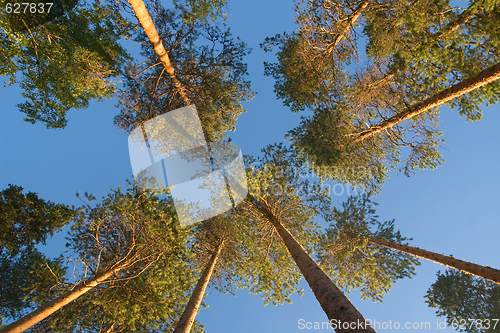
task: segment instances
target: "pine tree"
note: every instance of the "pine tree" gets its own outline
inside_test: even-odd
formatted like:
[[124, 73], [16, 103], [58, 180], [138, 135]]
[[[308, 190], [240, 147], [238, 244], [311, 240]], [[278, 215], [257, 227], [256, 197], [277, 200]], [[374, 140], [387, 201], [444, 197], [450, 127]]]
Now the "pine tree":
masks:
[[213, 275], [218, 275], [219, 271], [223, 270], [228, 267], [224, 265], [225, 261], [234, 255], [234, 247], [235, 231], [230, 222], [224, 220], [222, 217], [218, 216], [204, 222], [199, 225], [197, 229], [195, 246], [200, 265], [203, 269], [196, 285], [182, 315], [176, 325], [174, 333], [189, 333], [201, 304], [207, 287]]
[[487, 279], [500, 285], [500, 270], [466, 261], [454, 258], [452, 255], [448, 256], [422, 249], [377, 238], [369, 237], [370, 242], [416, 256], [421, 258], [430, 260], [448, 267], [454, 268], [463, 272]]
[[[41, 22], [27, 19], [21, 26], [24, 30], [19, 30], [20, 23], [10, 18], [17, 15], [9, 14], [4, 10], [0, 13], [0, 42], [2, 46], [0, 53], [0, 74], [8, 77], [7, 85], [15, 84], [19, 77], [22, 96], [28, 100], [18, 105], [20, 111], [26, 114], [25, 120], [31, 123], [42, 122], [49, 128], [63, 128], [67, 125], [66, 113], [71, 109], [82, 109], [88, 107], [90, 100], [101, 100], [113, 96], [116, 89], [114, 80], [122, 70], [124, 63], [129, 57], [118, 41], [121, 35], [127, 36], [130, 26], [117, 11], [99, 1], [87, 4], [81, 0], [75, 7], [74, 1], [63, 1], [69, 6], [54, 17], [40, 18]], [[59, 2], [53, 7], [54, 11], [60, 6]]]
[[232, 38], [230, 29], [222, 30], [217, 26], [190, 20], [186, 23], [183, 19], [183, 11], [165, 9], [159, 4], [150, 8], [149, 12], [142, 1], [130, 1], [132, 7], [147, 36], [140, 34], [137, 39], [143, 44], [143, 53], [146, 59], [142, 64], [128, 68], [126, 86], [120, 96], [121, 113], [115, 118], [115, 125], [129, 132], [146, 121], [166, 112], [192, 104], [196, 106], [207, 141], [216, 141], [224, 138], [227, 130], [234, 130], [237, 118], [244, 111], [241, 102], [249, 100], [254, 94], [250, 89], [250, 83], [244, 79], [247, 71], [243, 58], [250, 51], [243, 42], [236, 41]]
[[67, 330], [74, 325], [89, 326], [111, 322], [134, 331], [136, 327], [142, 327], [166, 322], [171, 315], [175, 314], [173, 305], [185, 299], [185, 291], [189, 286], [191, 281], [185, 278], [185, 270], [190, 269], [185, 261], [185, 242], [187, 238], [187, 231], [180, 228], [173, 209], [173, 203], [167, 200], [160, 201], [153, 192], [143, 190], [133, 187], [125, 193], [115, 190], [94, 207], [87, 206], [76, 219], [69, 243], [79, 262], [83, 263], [82, 274], [77, 282], [66, 287], [63, 293], [56, 298], [42, 304], [35, 311], [0, 329], [1, 333], [22, 331], [40, 322], [66, 305], [89, 293], [82, 301], [84, 305], [76, 308], [79, 311], [95, 312], [95, 316], [67, 316], [63, 315], [51, 317], [48, 324], [53, 332], [61, 325]]
[[[375, 211], [371, 207], [371, 202], [366, 194], [365, 196], [351, 197], [344, 206], [344, 212], [340, 212], [334, 208], [334, 218], [339, 219], [341, 223], [330, 230], [330, 236], [343, 238], [342, 242], [351, 242], [357, 246], [366, 247], [368, 242], [392, 250], [405, 254], [400, 259], [403, 266], [408, 265], [402, 272], [409, 269], [403, 276], [413, 271], [410, 263], [416, 261], [410, 259], [409, 255], [430, 260], [448, 267], [454, 268], [463, 272], [487, 279], [493, 282], [500, 283], [500, 270], [494, 269], [488, 266], [484, 266], [457, 259], [452, 256], [448, 256], [411, 246], [403, 243], [406, 239], [401, 236], [399, 232], [394, 232], [394, 220], [381, 223], [376, 220]], [[377, 231], [370, 231], [369, 225], [378, 225]], [[331, 242], [335, 243], [335, 239], [330, 239]]]
[[357, 133], [354, 139], [356, 141], [361, 141], [375, 134], [388, 129], [404, 121], [417, 116], [422, 113], [454, 99], [462, 96], [470, 92], [485, 86], [500, 79], [500, 62], [499, 62], [464, 80], [436, 94], [409, 107], [390, 118], [384, 120], [379, 123]]
[[349, 292], [353, 288], [360, 288], [360, 292], [363, 299], [371, 298], [375, 301], [382, 301], [383, 296], [389, 292], [393, 284], [399, 279], [415, 275], [415, 266], [420, 264], [418, 260], [409, 254], [404, 253], [372, 243], [364, 236], [371, 235], [372, 237], [402, 243], [406, 240], [398, 231], [394, 231], [394, 220], [381, 223], [376, 219], [375, 210], [370, 207], [373, 202], [369, 199], [369, 194], [348, 197], [347, 202], [343, 203], [343, 211], [333, 207], [330, 226], [325, 233], [320, 246], [319, 263], [333, 279], [343, 289]]
[[[435, 308], [438, 316], [446, 316], [446, 320], [448, 325], [463, 332], [473, 333], [492, 332], [500, 332], [500, 324], [498, 323], [500, 314], [500, 287], [493, 283], [453, 269], [448, 269], [442, 274], [438, 270], [437, 277], [437, 281], [431, 285], [425, 296], [426, 302], [431, 308]], [[473, 323], [468, 319], [474, 319]]]
[[58, 258], [52, 259], [47, 257], [35, 248], [31, 249], [24, 249], [14, 254], [4, 249], [0, 249], [0, 278], [2, 282], [0, 286], [0, 325], [3, 323], [4, 319], [15, 320], [23, 316], [37, 305], [55, 298], [63, 288], [65, 280], [66, 270], [62, 258]]
[[[265, 155], [256, 165], [256, 169], [252, 169], [249, 175], [252, 192], [244, 206], [250, 218], [259, 221], [270, 228], [272, 233], [276, 233], [283, 243], [308, 283], [328, 318], [333, 325], [339, 325], [338, 331], [363, 332], [375, 332], [370, 326], [365, 324], [365, 319], [343, 293], [318, 265], [311, 256], [319, 238], [315, 233], [316, 240], [301, 242], [311, 236], [311, 232], [304, 234], [309, 227], [316, 233], [314, 219], [317, 213], [321, 213], [329, 203], [329, 199], [321, 188], [320, 182], [315, 184], [301, 178], [303, 169], [291, 159], [290, 151], [281, 145], [268, 146], [264, 151]], [[358, 326], [359, 321], [365, 325]], [[306, 250], [299, 244], [304, 244]], [[291, 233], [295, 229], [295, 236]], [[348, 322], [349, 328], [344, 324]]]
[[[409, 176], [419, 169], [434, 168], [444, 162], [437, 148], [443, 141], [438, 126], [438, 105], [445, 104], [457, 110], [469, 120], [479, 120], [481, 115], [479, 107], [483, 102], [490, 106], [498, 101], [499, 74], [498, 68], [500, 40], [491, 25], [498, 25], [500, 17], [496, 0], [473, 1], [465, 10], [454, 8], [446, 1], [418, 0], [410, 6], [405, 1], [369, 3], [362, 1], [347, 4], [342, 1], [320, 0], [298, 8], [298, 33], [268, 39], [264, 49], [270, 50], [274, 46], [279, 46], [277, 64], [266, 64], [266, 74], [276, 78], [275, 90], [278, 97], [295, 112], [306, 109], [312, 110], [315, 114], [289, 133], [293, 145], [313, 167], [320, 170], [325, 177], [378, 191], [390, 169], [398, 169]], [[361, 37], [367, 42], [366, 61], [360, 65], [358, 55], [364, 55], [357, 42]]]
[[45, 244], [46, 240], [56, 232], [69, 223], [73, 217], [77, 214], [77, 210], [61, 204], [56, 204], [50, 201], [39, 198], [37, 194], [33, 192], [23, 193], [23, 187], [9, 184], [9, 188], [0, 191], [0, 248], [5, 249], [14, 254], [24, 249], [33, 249], [36, 244]]
[[[247, 289], [252, 293], [261, 293], [266, 306], [269, 302], [275, 305], [285, 303], [290, 303], [290, 297], [295, 292], [302, 294], [298, 288], [300, 277], [300, 272], [287, 254], [286, 248], [280, 241], [269, 222], [253, 215], [243, 204], [235, 209], [213, 218], [199, 223], [195, 229], [195, 235], [191, 247], [195, 250], [198, 264], [202, 271], [190, 299], [176, 328], [177, 332], [188, 332], [190, 323], [195, 317], [200, 306], [205, 289], [209, 286], [223, 293], [233, 293], [238, 289]], [[317, 238], [318, 233], [313, 224], [305, 222], [296, 228], [292, 227], [303, 240], [314, 242]]]
[[54, 298], [64, 282], [64, 276], [66, 272], [62, 258], [51, 259], [42, 254], [35, 246], [45, 244], [47, 239], [66, 225], [78, 214], [76, 209], [39, 198], [37, 194], [33, 192], [23, 193], [22, 186], [10, 185], [0, 193], [0, 277], [2, 284], [0, 288], [0, 317], [11, 319], [16, 319], [21, 317], [34, 306]]

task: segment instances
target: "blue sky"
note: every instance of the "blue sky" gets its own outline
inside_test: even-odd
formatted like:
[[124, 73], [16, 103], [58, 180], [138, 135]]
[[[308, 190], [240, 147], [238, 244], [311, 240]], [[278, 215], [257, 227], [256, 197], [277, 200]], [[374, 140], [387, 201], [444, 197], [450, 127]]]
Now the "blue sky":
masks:
[[[447, 108], [441, 108], [441, 126], [446, 142], [441, 150], [446, 162], [435, 170], [420, 171], [410, 178], [393, 172], [379, 196], [373, 199], [378, 203], [377, 212], [383, 220], [396, 219], [396, 226], [404, 236], [413, 238], [411, 245], [500, 269], [499, 249], [500, 179], [498, 175], [500, 132], [497, 127], [500, 122], [500, 106], [495, 105], [484, 109], [483, 121], [473, 123], [459, 117], [458, 113]], [[67, 127], [63, 130], [47, 130], [44, 125], [26, 123], [15, 105], [23, 100], [17, 87], [2, 88], [0, 94], [2, 100], [0, 130], [0, 189], [6, 188], [9, 183], [23, 186], [25, 190], [37, 192], [41, 197], [52, 201], [78, 205], [82, 204], [74, 193], [88, 191], [100, 198], [132, 176], [126, 134], [113, 126], [113, 117], [118, 113], [115, 100], [91, 103], [89, 109], [69, 112]], [[274, 79], [263, 76], [263, 61], [274, 61], [273, 55], [262, 51], [258, 46], [266, 37], [294, 29], [293, 2], [284, 0], [266, 1], [258, 0], [250, 1], [230, 0], [227, 23], [235, 36], [239, 36], [254, 50], [246, 59], [253, 89], [258, 93], [253, 100], [244, 104], [247, 111], [239, 117], [236, 133], [229, 133], [232, 140], [242, 148], [243, 153], [256, 155], [268, 144], [283, 141], [285, 133], [299, 123], [301, 114], [293, 114], [276, 99], [273, 90]], [[305, 296], [294, 295], [292, 305], [264, 306], [260, 295], [248, 295], [246, 290], [239, 290], [236, 297], [208, 289], [208, 309], [202, 309], [197, 318], [206, 326], [208, 332], [290, 332], [319, 331], [299, 328], [299, 320], [306, 322], [321, 322], [327, 319], [306, 283], [302, 280]], [[430, 322], [432, 328], [423, 331], [441, 332], [436, 327], [436, 321], [443, 322], [444, 318], [437, 318], [434, 310], [427, 307], [423, 297], [436, 278], [436, 272], [445, 270], [444, 266], [425, 261], [417, 269], [415, 278], [398, 281], [382, 303], [362, 302], [356, 291], [347, 296], [365, 317], [383, 323]], [[64, 234], [60, 233], [47, 243], [45, 251], [52, 255], [58, 255], [64, 242]], [[346, 198], [346, 194], [332, 197], [339, 207]], [[398, 331], [380, 328], [378, 332]]]

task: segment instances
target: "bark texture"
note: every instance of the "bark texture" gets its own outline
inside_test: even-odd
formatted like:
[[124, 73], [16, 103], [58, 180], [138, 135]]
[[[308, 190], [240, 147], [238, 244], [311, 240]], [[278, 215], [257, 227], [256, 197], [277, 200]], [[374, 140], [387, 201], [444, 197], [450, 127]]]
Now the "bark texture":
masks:
[[86, 282], [80, 284], [72, 290], [67, 292], [53, 300], [44, 304], [34, 311], [20, 319], [0, 329], [0, 333], [18, 333], [24, 331], [43, 320], [55, 312], [76, 299], [101, 283], [105, 282], [123, 268], [127, 266], [127, 262], [106, 271], [102, 274]]
[[175, 75], [175, 70], [171, 63], [167, 52], [160, 38], [152, 20], [142, 0], [128, 0], [139, 22], [143, 28], [148, 38], [153, 45], [154, 50], [169, 76], [170, 80], [183, 100], [186, 106], [191, 104], [191, 103], [179, 79]]
[[358, 332], [371, 333], [376, 331], [370, 325], [366, 324], [365, 318], [361, 315], [357, 309], [321, 268], [317, 264], [305, 251], [290, 233], [272, 213], [268, 208], [255, 206], [274, 226], [291, 255], [316, 297], [331, 323], [335, 323], [337, 328], [334, 327], [336, 332], [349, 333]]
[[218, 247], [216, 252], [212, 255], [207, 265], [203, 271], [188, 302], [184, 311], [173, 333], [189, 333], [194, 322], [197, 313], [204, 295], [207, 286], [209, 282], [215, 267], [221, 251], [223, 246], [222, 242]]
[[484, 266], [461, 260], [451, 257], [407, 245], [404, 245], [389, 241], [369, 237], [369, 240], [373, 243], [389, 248], [410, 254], [442, 264], [448, 267], [457, 269], [466, 273], [489, 280], [498, 284], [500, 284], [500, 270], [494, 269], [488, 266]]
[[404, 111], [373, 126], [365, 130], [359, 132], [355, 137], [354, 141], [358, 142], [384, 130], [398, 124], [430, 109], [436, 107], [453, 99], [468, 93], [473, 90], [477, 89], [497, 80], [500, 79], [500, 62], [475, 75], [456, 84], [410, 107]]

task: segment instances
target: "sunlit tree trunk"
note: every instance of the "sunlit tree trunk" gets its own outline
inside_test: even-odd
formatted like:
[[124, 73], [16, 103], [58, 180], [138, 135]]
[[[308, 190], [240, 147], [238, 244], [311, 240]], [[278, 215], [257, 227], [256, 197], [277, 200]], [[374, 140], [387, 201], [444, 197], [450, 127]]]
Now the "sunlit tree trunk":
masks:
[[152, 20], [142, 0], [128, 0], [139, 22], [143, 28], [148, 38], [153, 45], [154, 51], [155, 51], [168, 74], [171, 81], [183, 100], [186, 106], [191, 104], [179, 79], [175, 75], [174, 67], [172, 65], [166, 50], [164, 47]]
[[48, 317], [52, 314], [73, 301], [101, 283], [104, 283], [119, 271], [128, 265], [128, 261], [106, 271], [102, 274], [86, 282], [80, 284], [72, 290], [67, 292], [53, 300], [42, 305], [36, 310], [16, 321], [0, 329], [0, 333], [18, 333], [24, 331]]
[[[356, 308], [328, 276], [306, 252], [302, 247], [267, 207], [259, 205], [254, 205], [274, 226], [313, 292], [316, 298], [330, 321], [340, 326], [336, 328], [336, 332], [350, 333], [353, 332], [376, 332], [370, 325], [365, 325], [366, 321]], [[341, 323], [349, 323], [349, 327], [345, 326]]]
[[465, 24], [477, 14], [485, 7], [481, 5], [485, 2], [480, 0], [473, 4], [459, 15], [458, 15], [456, 19], [448, 23], [440, 32], [435, 35], [436, 40], [440, 40], [447, 35], [454, 32], [461, 26]]
[[373, 243], [389, 248], [410, 254], [439, 263], [451, 268], [454, 268], [463, 272], [474, 275], [478, 277], [484, 278], [500, 285], [500, 270], [494, 269], [487, 266], [484, 266], [461, 260], [451, 257], [414, 247], [400, 244], [386, 240], [373, 238], [369, 237], [369, 240]]
[[357, 19], [358, 19], [362, 12], [368, 5], [370, 1], [368, 0], [364, 0], [366, 1], [361, 2], [347, 21], [343, 29], [337, 36], [335, 40], [332, 45], [328, 48], [327, 53], [330, 53], [335, 50], [337, 46], [344, 37], [346, 33], [350, 30]]
[[398, 124], [415, 116], [449, 101], [455, 98], [463, 95], [497, 80], [500, 79], [500, 62], [479, 73], [432, 96], [385, 120], [380, 123], [358, 133], [353, 140], [356, 142], [361, 141], [373, 135]]
[[217, 248], [216, 252], [212, 255], [207, 265], [203, 271], [200, 277], [181, 317], [173, 333], [189, 333], [194, 322], [197, 313], [206, 290], [208, 284], [212, 275], [221, 251], [223, 246], [223, 242], [221, 242]]
[[115, 323], [114, 323], [105, 331], [103, 332], [105, 333], [109, 333], [113, 332], [114, 326], [115, 328]]

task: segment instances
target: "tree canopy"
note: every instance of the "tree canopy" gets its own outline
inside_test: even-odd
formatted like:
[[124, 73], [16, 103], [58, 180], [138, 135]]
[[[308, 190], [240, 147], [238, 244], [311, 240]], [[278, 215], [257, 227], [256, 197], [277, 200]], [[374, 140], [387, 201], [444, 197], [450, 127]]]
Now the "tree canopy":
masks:
[[[175, 70], [174, 75], [190, 103], [195, 105], [206, 137], [208, 141], [215, 141], [225, 138], [227, 131], [234, 131], [238, 116], [244, 111], [241, 103], [255, 96], [245, 78], [247, 74], [247, 67], [242, 58], [251, 51], [245, 43], [233, 38], [229, 29], [224, 24], [222, 28], [215, 24], [206, 24], [195, 21], [186, 23], [183, 19], [183, 12], [178, 9], [166, 9], [160, 5], [152, 7], [150, 13], [161, 41]], [[145, 61], [140, 64], [129, 66], [126, 72], [125, 86], [120, 93], [120, 114], [115, 117], [115, 125], [129, 132], [146, 121], [164, 113], [187, 105], [171, 81], [165, 69], [158, 60], [154, 50], [144, 33], [140, 30], [136, 39], [143, 44], [142, 51]]]
[[[439, 270], [437, 274], [437, 279], [428, 290], [425, 296], [426, 302], [430, 307], [436, 309], [437, 316], [445, 316], [447, 324], [463, 332], [475, 333], [484, 332], [500, 332], [500, 326], [497, 319], [500, 315], [500, 287], [495, 283], [452, 269], [448, 269], [442, 274]], [[469, 318], [474, 318], [475, 322], [471, 325]]]
[[298, 287], [302, 274], [280, 238], [271, 222], [263, 217], [261, 212], [255, 207], [262, 205], [268, 207], [281, 219], [282, 223], [310, 255], [314, 255], [315, 246], [318, 242], [320, 231], [315, 217], [320, 214], [322, 208], [329, 202], [329, 198], [322, 191], [316, 192], [320, 187], [301, 177], [304, 170], [292, 160], [293, 152], [282, 144], [274, 144], [262, 149], [263, 156], [258, 158], [246, 157], [246, 164], [248, 165], [247, 176], [250, 196], [237, 208], [238, 222], [244, 225], [247, 235], [242, 242], [246, 249], [248, 267], [246, 271], [242, 271], [252, 293], [262, 293], [266, 304], [270, 301], [274, 304], [291, 303], [290, 296], [296, 291], [302, 294]]
[[72, 221], [78, 211], [74, 208], [42, 199], [34, 192], [23, 193], [23, 187], [14, 185], [8, 187], [0, 192], [0, 278], [2, 282], [0, 289], [0, 318], [18, 319], [36, 305], [54, 298], [58, 293], [65, 280], [66, 268], [61, 257], [53, 259], [47, 257], [38, 250], [35, 246], [44, 244], [53, 234]]
[[[444, 161], [438, 149], [442, 143], [438, 107], [444, 103], [472, 122], [481, 119], [481, 105], [498, 103], [500, 88], [499, 36], [500, 11], [497, 0], [471, 0], [466, 8], [455, 7], [449, 0], [386, 1], [300, 0], [296, 5], [298, 31], [267, 38], [262, 46], [267, 52], [277, 48], [277, 63], [264, 63], [265, 74], [275, 79], [275, 93], [292, 112], [310, 111], [297, 127], [286, 134], [292, 145], [276, 144], [265, 147], [260, 157], [245, 156], [248, 197], [230, 211], [192, 226], [181, 227], [170, 191], [151, 191], [131, 182], [126, 190], [114, 190], [95, 204], [92, 194], [81, 209], [53, 203], [12, 184], [0, 194], [0, 320], [31, 321], [23, 327], [33, 332], [165, 332], [184, 325], [184, 331], [203, 332], [204, 325], [194, 320], [208, 286], [227, 294], [242, 288], [261, 295], [265, 305], [290, 303], [293, 293], [303, 294], [298, 285], [303, 276], [330, 320], [341, 318], [351, 322], [363, 318], [344, 293], [358, 288], [363, 300], [382, 301], [397, 280], [415, 275], [419, 253], [399, 249], [389, 243], [408, 248], [407, 241], [395, 227], [395, 220], [379, 222], [370, 196], [379, 192], [390, 170], [398, 170], [409, 176], [421, 169], [435, 168]], [[194, 104], [208, 142], [224, 142], [244, 109], [242, 103], [253, 97], [244, 58], [251, 51], [224, 23], [227, 0], [174, 0], [168, 9], [158, 0], [64, 1], [55, 5], [53, 14], [21, 17], [0, 12], [0, 74], [8, 77], [7, 85], [19, 84], [26, 101], [18, 105], [29, 123], [42, 122], [49, 128], [65, 128], [69, 109], [84, 109], [92, 101], [118, 96], [116, 126], [129, 133], [157, 116]], [[425, 301], [453, 326], [469, 318], [481, 319], [466, 332], [489, 332], [500, 312], [499, 288], [492, 283], [449, 269], [428, 290]], [[71, 223], [67, 257], [48, 258], [36, 247], [50, 242], [52, 234]], [[369, 190], [363, 195], [349, 197], [341, 208], [334, 208], [325, 186], [328, 179]], [[121, 45], [122, 37], [141, 44], [141, 59], [132, 59]], [[200, 151], [181, 152], [195, 159]], [[324, 221], [330, 225], [324, 230], [318, 225]], [[140, 24], [127, 18], [134, 13]], [[371, 326], [357, 331], [372, 332]]]
[[58, 204], [39, 198], [37, 194], [33, 192], [23, 193], [23, 187], [14, 185], [10, 185], [7, 189], [0, 191], [0, 247], [9, 251], [9, 252], [16, 253], [25, 248], [29, 249], [33, 249], [36, 244], [45, 244], [47, 238], [51, 236], [71, 221], [73, 217], [77, 214], [77, 210], [73, 207], [71, 208], [62, 204]]
[[394, 221], [379, 222], [372, 207], [374, 203], [370, 200], [369, 195], [365, 194], [351, 197], [342, 205], [343, 211], [333, 207], [330, 226], [323, 236], [319, 251], [319, 258], [320, 264], [328, 273], [337, 284], [348, 292], [353, 288], [359, 289], [363, 300], [370, 298], [376, 301], [382, 301], [384, 295], [389, 292], [393, 284], [399, 279], [416, 275], [415, 266], [420, 265], [419, 261], [411, 255], [370, 243], [368, 237], [380, 238], [400, 243], [408, 240], [398, 232], [394, 230]]
[[[495, 1], [474, 1], [465, 9], [454, 7], [447, 1], [418, 1], [409, 6], [404, 1], [378, 2], [357, 1], [353, 4], [342, 1], [321, 0], [297, 4], [298, 32], [268, 38], [263, 45], [266, 51], [278, 46], [277, 63], [265, 63], [265, 73], [276, 78], [275, 91], [278, 97], [295, 112], [308, 109], [313, 111], [313, 115], [304, 119], [300, 126], [288, 133], [295, 148], [303, 153], [306, 161], [328, 178], [361, 186], [372, 190], [380, 188], [390, 169], [398, 169], [409, 175], [420, 169], [435, 168], [443, 162], [437, 147], [443, 143], [438, 125], [438, 106], [441, 102], [457, 110], [469, 120], [480, 120], [480, 104], [490, 105], [498, 102], [498, 72], [488, 84], [473, 86], [468, 90], [448, 92], [450, 97], [411, 116], [406, 121], [396, 120], [387, 127], [378, 128], [384, 121], [394, 118], [432, 98], [498, 63], [498, 34], [493, 34], [489, 24], [498, 24], [498, 8]], [[338, 169], [358, 169], [346, 178]], [[370, 177], [361, 178], [359, 170], [369, 170]], [[367, 42], [366, 50], [362, 49], [362, 38]]]
[[25, 249], [15, 254], [10, 253], [4, 249], [0, 249], [0, 278], [2, 282], [0, 286], [0, 326], [5, 318], [10, 319], [17, 319], [23, 316], [36, 306], [42, 303], [50, 300], [57, 296], [63, 287], [65, 281], [66, 269], [62, 258], [50, 259], [35, 248], [31, 249]]
[[35, 329], [39, 331], [64, 332], [75, 331], [93, 332], [106, 329], [112, 324], [115, 332], [131, 331], [138, 332], [161, 332], [174, 324], [183, 303], [187, 301], [187, 292], [194, 280], [191, 273], [197, 269], [192, 263], [194, 254], [185, 247], [190, 230], [181, 228], [175, 214], [172, 202], [168, 199], [159, 199], [154, 192], [140, 189], [132, 184], [125, 192], [119, 189], [112, 192], [95, 205], [88, 204], [75, 221], [68, 244], [77, 262], [77, 279], [86, 279], [90, 276], [95, 276], [122, 262], [127, 262], [126, 266], [110, 279], [100, 284], [41, 323]]
[[13, 27], [6, 11], [2, 11], [0, 18], [0, 41], [2, 48], [0, 55], [0, 74], [9, 77], [6, 85], [12, 85], [20, 79], [19, 83], [26, 101], [18, 105], [20, 111], [26, 114], [25, 120], [32, 123], [41, 122], [49, 128], [63, 128], [67, 125], [66, 113], [71, 109], [82, 109], [88, 107], [90, 100], [102, 100], [112, 96], [116, 90], [114, 78], [118, 76], [129, 57], [125, 49], [117, 42], [122, 34], [127, 35], [128, 24], [118, 12], [98, 1], [90, 3], [80, 0], [78, 5], [43, 23], [34, 22], [24, 30], [17, 30]]

